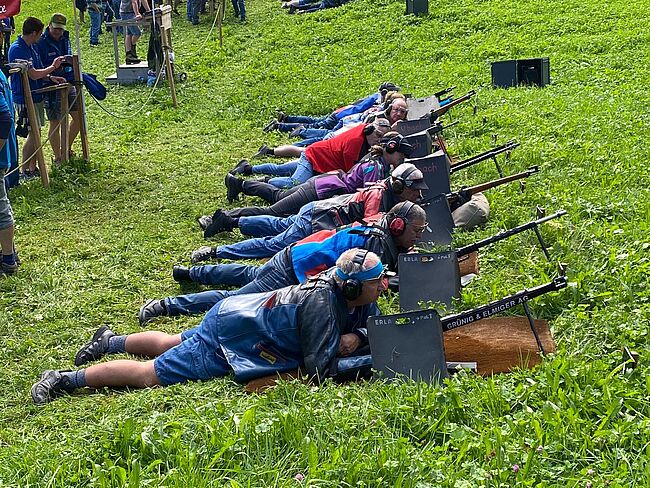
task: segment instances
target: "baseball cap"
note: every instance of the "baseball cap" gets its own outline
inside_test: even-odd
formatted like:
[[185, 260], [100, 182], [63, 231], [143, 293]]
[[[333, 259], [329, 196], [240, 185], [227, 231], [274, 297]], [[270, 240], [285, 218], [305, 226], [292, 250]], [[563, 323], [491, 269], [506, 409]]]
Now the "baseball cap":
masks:
[[65, 30], [66, 30], [67, 19], [66, 16], [60, 13], [56, 13], [54, 14], [53, 14], [50, 21], [50, 25], [54, 28], [59, 28]]
[[403, 163], [393, 170], [391, 177], [398, 180], [401, 180], [406, 188], [421, 190], [427, 190], [428, 188], [424, 180], [423, 174], [416, 166], [411, 163]]

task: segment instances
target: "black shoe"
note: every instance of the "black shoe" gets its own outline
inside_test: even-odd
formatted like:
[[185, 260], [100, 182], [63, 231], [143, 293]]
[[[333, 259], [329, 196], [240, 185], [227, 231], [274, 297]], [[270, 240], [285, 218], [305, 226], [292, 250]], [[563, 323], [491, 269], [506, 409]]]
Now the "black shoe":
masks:
[[185, 266], [173, 266], [172, 274], [174, 281], [179, 282], [188, 282], [193, 280], [190, 277], [189, 268]]
[[212, 223], [205, 229], [204, 234], [204, 238], [208, 238], [213, 236], [221, 232], [229, 231], [233, 230], [236, 226], [236, 220], [226, 214], [221, 210], [217, 210], [212, 217]]
[[228, 173], [226, 174], [224, 182], [227, 189], [227, 199], [229, 203], [233, 203], [234, 201], [238, 200], [239, 195], [242, 191], [242, 180]]
[[281, 123], [285, 121], [287, 121], [286, 120], [288, 116], [286, 113], [281, 110], [277, 110], [276, 108], [276, 117], [277, 121]]
[[14, 264], [0, 263], [0, 276], [4, 275], [8, 275], [9, 276], [14, 275], [18, 271], [19, 263], [16, 261]]
[[278, 127], [278, 120], [276, 119], [274, 119], [266, 125], [262, 130], [267, 133], [277, 129]]
[[198, 249], [192, 252], [190, 258], [191, 263], [194, 264], [205, 261], [216, 259], [216, 248], [211, 247], [207, 246], [203, 246]]
[[290, 14], [294, 14], [296, 11], [297, 10], [295, 6], [291, 5], [289, 7], [288, 13]]
[[205, 216], [200, 216], [197, 220], [201, 228], [201, 229], [205, 231], [208, 226], [212, 223], [212, 218], [211, 216], [203, 215]]
[[252, 156], [253, 159], [259, 159], [264, 157], [268, 155], [268, 146], [265, 144], [263, 144], [255, 155]]
[[236, 175], [240, 174], [247, 175], [252, 175], [252, 167], [246, 159], [242, 159], [233, 169], [228, 172], [232, 175]]
[[91, 340], [82, 347], [76, 354], [74, 362], [75, 366], [80, 366], [92, 361], [99, 359], [105, 355], [108, 349], [109, 343], [109, 339], [116, 334], [107, 326], [101, 326], [94, 334]]
[[65, 393], [71, 393], [74, 389], [71, 385], [70, 379], [59, 371], [49, 370], [45, 370], [42, 374], [39, 380], [32, 386], [31, 391], [32, 398], [35, 404], [42, 405], [50, 402]]
[[138, 318], [140, 326], [143, 326], [155, 318], [161, 316], [167, 316], [167, 310], [164, 304], [163, 300], [153, 299], [149, 299], [142, 305], [140, 309], [138, 314]]

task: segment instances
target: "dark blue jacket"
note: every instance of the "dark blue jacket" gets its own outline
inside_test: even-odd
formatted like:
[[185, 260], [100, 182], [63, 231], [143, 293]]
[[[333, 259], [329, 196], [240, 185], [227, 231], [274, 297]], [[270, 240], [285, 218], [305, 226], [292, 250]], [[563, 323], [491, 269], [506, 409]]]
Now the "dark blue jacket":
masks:
[[375, 303], [359, 308], [351, 315], [339, 286], [334, 281], [332, 269], [302, 284], [283, 288], [272, 292], [231, 296], [221, 301], [206, 314], [196, 334], [207, 343], [218, 344], [233, 370], [237, 381], [245, 382], [255, 378], [293, 370], [300, 367], [304, 368], [309, 376], [317, 381], [336, 376], [339, 371], [337, 354], [341, 335], [356, 332], [366, 338], [365, 327], [368, 317], [380, 313]]
[[[39, 41], [35, 44], [35, 48], [39, 54], [41, 61], [44, 66], [50, 66], [53, 62], [55, 58], [72, 54], [71, 44], [68, 31], [64, 31], [59, 41], [55, 41], [51, 36], [48, 28], [46, 28]], [[62, 66], [51, 74], [64, 77], [69, 81], [72, 81], [73, 77], [72, 68], [69, 66]]]

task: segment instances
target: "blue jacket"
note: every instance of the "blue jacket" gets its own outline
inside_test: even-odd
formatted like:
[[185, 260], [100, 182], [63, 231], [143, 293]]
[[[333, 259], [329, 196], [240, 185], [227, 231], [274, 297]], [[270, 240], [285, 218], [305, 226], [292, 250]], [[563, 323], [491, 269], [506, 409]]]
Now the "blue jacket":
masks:
[[[11, 45], [8, 52], [8, 58], [9, 62], [14, 62], [19, 59], [31, 61], [34, 69], [41, 69], [45, 68], [39, 54], [34, 45], [28, 46], [20, 35]], [[21, 75], [11, 75], [11, 85], [13, 94], [14, 102], [18, 104], [25, 104], [21, 79]], [[29, 79], [31, 93], [34, 102], [40, 102], [43, 98], [42, 94], [37, 94], [33, 92], [43, 86], [41, 80], [35, 80]]]
[[365, 325], [369, 316], [378, 314], [379, 310], [374, 303], [357, 309], [355, 314], [349, 315], [347, 303], [333, 277], [332, 269], [302, 284], [283, 288], [272, 292], [231, 296], [219, 302], [205, 316], [196, 333], [206, 343], [218, 345], [234, 372], [236, 381], [245, 382], [255, 378], [292, 370], [302, 366], [308, 375], [317, 381], [330, 377], [337, 377], [339, 358], [336, 357], [341, 334], [360, 332], [366, 338]]
[[[0, 150], [0, 169], [9, 169], [13, 164], [17, 163], [18, 153], [15, 129], [14, 112], [11, 87], [3, 72], [0, 70], [0, 122], [3, 126], [1, 131], [0, 138], [7, 140], [4, 145]], [[7, 132], [6, 136], [3, 132]], [[1, 180], [0, 184], [4, 184]]]
[[[72, 51], [69, 36], [69, 32], [64, 31], [59, 41], [55, 41], [51, 36], [48, 28], [46, 28], [39, 41], [35, 44], [35, 48], [39, 55], [44, 66], [50, 66], [57, 57], [62, 56], [71, 55]], [[73, 80], [72, 66], [62, 66], [58, 69], [52, 75], [65, 77], [69, 81]]]
[[353, 103], [340, 108], [335, 111], [332, 115], [338, 120], [340, 120], [346, 116], [359, 113], [364, 112], [368, 109], [377, 104], [381, 102], [381, 94], [377, 92], [366, 97]]

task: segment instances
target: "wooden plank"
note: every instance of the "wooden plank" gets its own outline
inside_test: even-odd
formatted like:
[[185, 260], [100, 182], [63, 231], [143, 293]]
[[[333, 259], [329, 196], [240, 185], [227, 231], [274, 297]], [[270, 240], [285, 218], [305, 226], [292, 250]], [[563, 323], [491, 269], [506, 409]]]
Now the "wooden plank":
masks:
[[27, 107], [30, 130], [33, 135], [35, 150], [35, 155], [39, 169], [42, 183], [44, 187], [49, 187], [49, 178], [48, 171], [43, 153], [40, 132], [41, 128], [40, 123], [40, 119], [38, 118], [32, 96], [27, 69], [22, 69], [20, 73], [26, 107]]
[[72, 60], [74, 76], [74, 84], [78, 91], [77, 96], [77, 110], [79, 114], [80, 125], [80, 129], [79, 133], [81, 140], [83, 156], [86, 161], [88, 161], [90, 156], [89, 153], [89, 147], [87, 129], [87, 123], [85, 111], [85, 101], [82, 78], [79, 66], [79, 62], [78, 55], [73, 55]]

